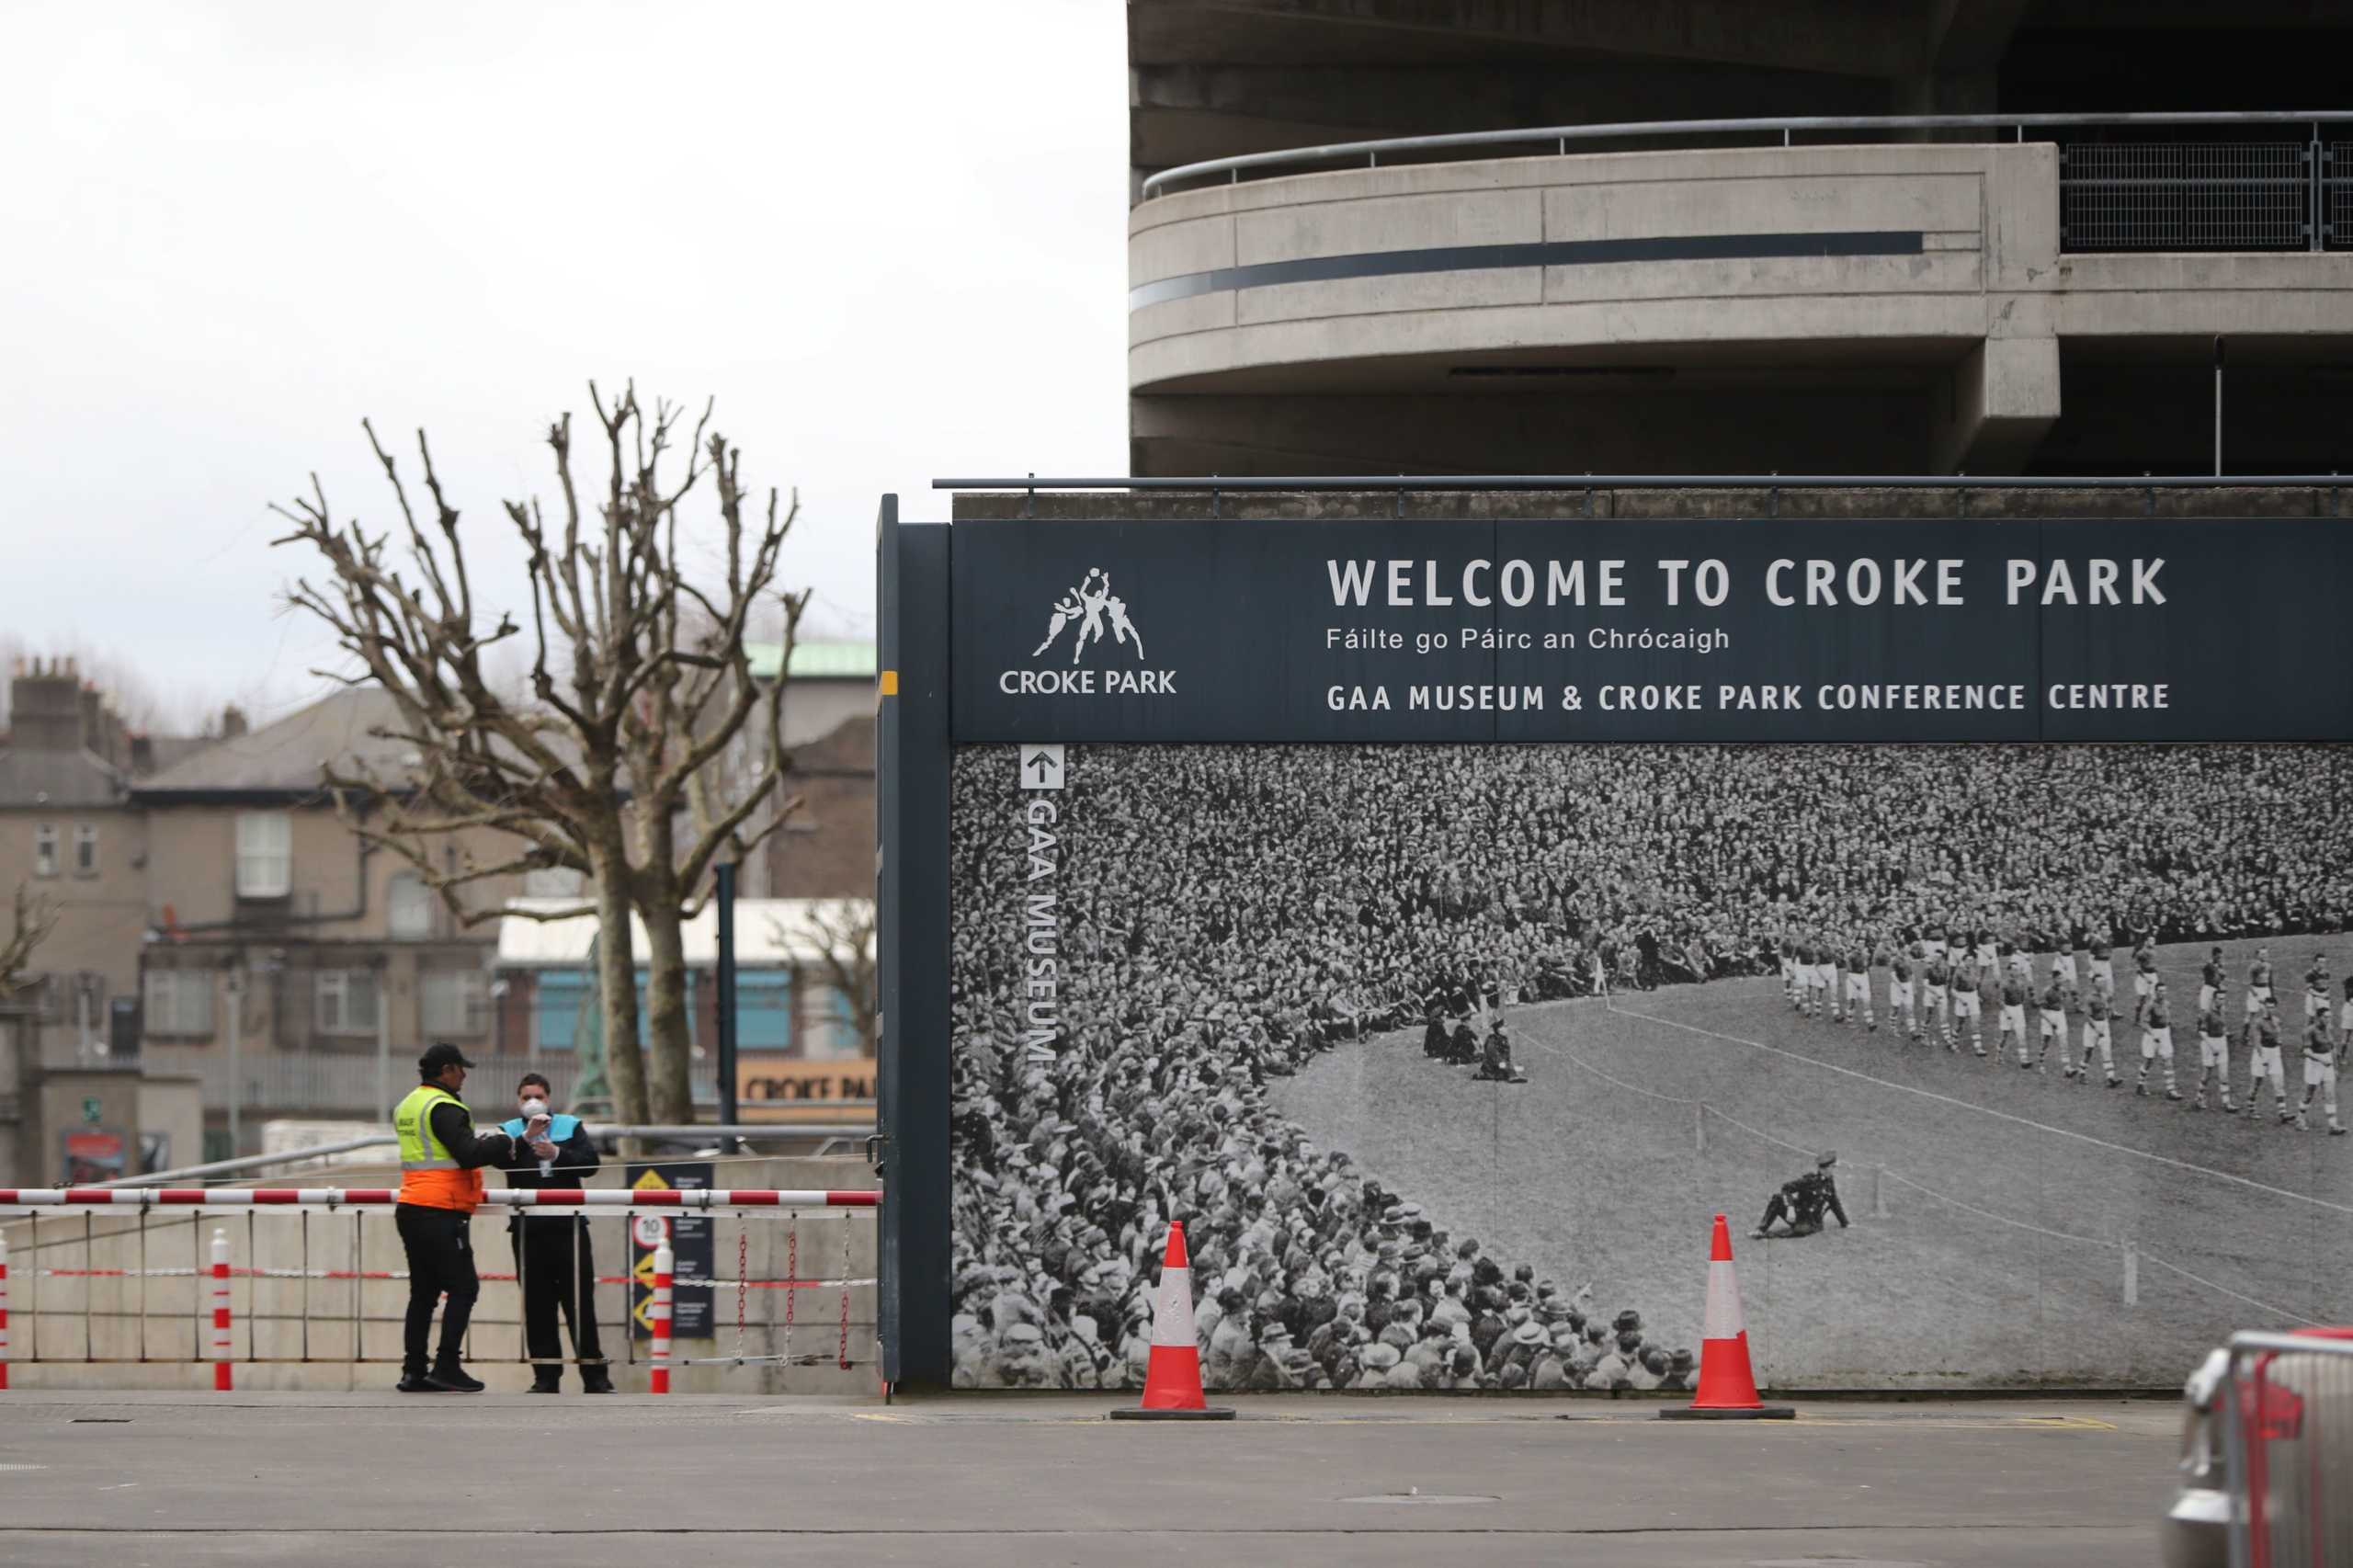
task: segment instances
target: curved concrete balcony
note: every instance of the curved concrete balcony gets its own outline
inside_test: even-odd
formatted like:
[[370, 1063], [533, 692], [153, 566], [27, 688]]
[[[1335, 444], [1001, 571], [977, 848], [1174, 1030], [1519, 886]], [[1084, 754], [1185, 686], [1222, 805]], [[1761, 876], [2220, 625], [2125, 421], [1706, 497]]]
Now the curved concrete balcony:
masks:
[[1986, 473], [2014, 470], [2060, 413], [2061, 340], [2108, 337], [2174, 341], [2353, 333], [2353, 256], [2322, 252], [2067, 254], [2061, 245], [2061, 149], [2052, 142], [1985, 141], [1524, 155], [1275, 176], [1156, 197], [1131, 212], [1130, 377], [1139, 443], [1189, 394], [1432, 397], [1447, 392], [1594, 389], [1673, 374], [1688, 388], [1867, 383], [1873, 374], [1927, 378], [1930, 426], [1911, 460]]

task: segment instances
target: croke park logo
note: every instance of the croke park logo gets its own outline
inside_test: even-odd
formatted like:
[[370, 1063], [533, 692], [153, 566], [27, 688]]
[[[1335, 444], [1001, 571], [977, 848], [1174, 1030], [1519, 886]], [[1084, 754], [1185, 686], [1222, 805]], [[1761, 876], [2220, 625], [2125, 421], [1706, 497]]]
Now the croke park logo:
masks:
[[[1145, 657], [1143, 637], [1106, 570], [1097, 565], [1051, 600], [1044, 639], [1029, 653], [1030, 661], [1046, 665], [1044, 669], [1006, 669], [1000, 674], [999, 689], [1007, 694], [1100, 695], [1174, 695], [1173, 671], [1131, 667], [1113, 654], [1112, 667], [1101, 670], [1078, 667], [1107, 642], [1129, 650], [1136, 665]], [[1068, 661], [1062, 658], [1062, 643], [1068, 641]]]

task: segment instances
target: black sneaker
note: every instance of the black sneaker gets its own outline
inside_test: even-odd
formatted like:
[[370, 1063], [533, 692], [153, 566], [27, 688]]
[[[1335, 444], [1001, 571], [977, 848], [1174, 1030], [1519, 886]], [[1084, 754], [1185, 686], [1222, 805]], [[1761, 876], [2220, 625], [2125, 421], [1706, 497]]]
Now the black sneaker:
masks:
[[582, 1392], [592, 1394], [608, 1394], [616, 1392], [608, 1372], [599, 1367], [584, 1369]]
[[447, 1391], [431, 1381], [423, 1374], [409, 1373], [404, 1375], [396, 1385], [396, 1392], [406, 1393], [434, 1393]]
[[535, 1377], [534, 1382], [528, 1392], [536, 1394], [555, 1394], [560, 1392], [560, 1381], [555, 1378]]
[[426, 1381], [439, 1391], [470, 1393], [481, 1392], [486, 1388], [483, 1382], [470, 1376], [460, 1368], [438, 1368], [426, 1375]]

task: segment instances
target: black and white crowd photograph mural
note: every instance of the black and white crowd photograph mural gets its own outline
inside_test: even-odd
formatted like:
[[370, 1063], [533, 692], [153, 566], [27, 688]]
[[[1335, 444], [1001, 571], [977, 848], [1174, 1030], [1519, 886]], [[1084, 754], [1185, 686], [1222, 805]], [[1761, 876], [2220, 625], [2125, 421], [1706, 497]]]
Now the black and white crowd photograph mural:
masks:
[[1026, 788], [1012, 746], [960, 749], [951, 792], [956, 1381], [975, 1388], [1135, 1388], [1143, 1377], [1158, 1263], [1172, 1220], [1190, 1244], [1202, 1370], [1211, 1390], [1659, 1390], [1691, 1383], [1711, 1219], [1732, 1219], [1755, 1358], [1781, 1387], [2162, 1383], [2250, 1314], [2288, 1324], [2353, 1317], [2353, 1150], [2337, 1086], [2353, 1026], [2353, 747], [2147, 744], [2126, 745], [1071, 745], [1060, 789]]

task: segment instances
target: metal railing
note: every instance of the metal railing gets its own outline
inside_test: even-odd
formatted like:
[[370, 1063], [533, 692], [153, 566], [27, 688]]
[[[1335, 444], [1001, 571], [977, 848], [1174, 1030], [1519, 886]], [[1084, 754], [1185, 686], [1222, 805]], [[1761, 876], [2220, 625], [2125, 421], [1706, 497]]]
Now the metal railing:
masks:
[[1019, 478], [934, 478], [931, 489], [1000, 492], [1024, 496], [1024, 516], [1034, 516], [1040, 490], [1095, 490], [1209, 495], [1211, 518], [1222, 518], [1228, 494], [1279, 494], [1282, 492], [1392, 496], [1396, 516], [1404, 517], [1404, 496], [1483, 490], [1552, 492], [1576, 498], [1576, 508], [1591, 519], [1594, 495], [1611, 490], [1754, 490], [1768, 518], [1781, 517], [1781, 494], [1814, 490], [1950, 490], [1959, 516], [1967, 516], [1971, 495], [1983, 490], [2120, 490], [2142, 494], [2148, 517], [2157, 514], [2159, 490], [2311, 490], [2325, 496], [2332, 519], [2346, 516], [2346, 476], [2339, 473], [2168, 473], [2069, 475], [1972, 475], [1969, 473], [1296, 473], [1247, 478], [1127, 475], [1123, 478], [1040, 478], [1031, 472]]
[[[347, 1374], [400, 1364], [409, 1278], [386, 1192], [319, 1188], [193, 1192], [0, 1189], [0, 1391], [11, 1369], [212, 1367], [216, 1390], [233, 1391], [238, 1366], [278, 1386], [300, 1386], [304, 1367]], [[467, 1335], [466, 1359], [517, 1387], [527, 1375], [600, 1360], [623, 1389], [663, 1386], [667, 1367], [710, 1368], [699, 1385], [715, 1392], [741, 1384], [723, 1369], [760, 1372], [757, 1392], [845, 1387], [843, 1378], [876, 1365], [876, 1191], [807, 1189], [492, 1193], [493, 1200], [537, 1197], [549, 1217], [513, 1226], [504, 1247], [484, 1238], [479, 1275], [485, 1288]], [[588, 1355], [533, 1355], [515, 1284], [535, 1243], [569, 1231], [596, 1253], [585, 1312], [597, 1321]], [[675, 1248], [673, 1328], [682, 1353], [674, 1359], [657, 1329], [655, 1249]], [[185, 1374], [121, 1373], [133, 1383]]]
[[[2325, 128], [2353, 123], [2353, 109], [2286, 112], [2230, 111], [1832, 116], [1632, 121], [1395, 137], [1242, 154], [1179, 165], [1148, 176], [1141, 184], [1145, 202], [1198, 181], [1238, 182], [1246, 175], [1303, 173], [1322, 167], [1444, 161], [1452, 154], [1564, 155], [1604, 143], [1797, 146], [1801, 138], [1902, 138], [1932, 131], [1981, 131], [1994, 140], [2059, 142], [2063, 251], [2353, 249], [2353, 144], [2328, 142]], [[2206, 141], [2143, 141], [2144, 132], [2199, 127], [2226, 133]]]
[[2353, 1337], [2247, 1332], [2233, 1335], [2221, 1409], [2230, 1511], [2228, 1540], [2231, 1568], [2285, 1568], [2289, 1565], [2353, 1562]]
[[1335, 475], [1248, 476], [949, 477], [930, 482], [936, 491], [1015, 493], [1095, 491], [1208, 494], [1215, 500], [1226, 494], [1254, 494], [1284, 492], [1396, 494], [1460, 493], [1480, 491], [1592, 493], [1611, 490], [1751, 490], [1769, 494], [1816, 489], [2131, 491], [2268, 488], [2339, 492], [2348, 481], [2342, 474], [2013, 476], [1822, 474], [1586, 474]]
[[[859, 1140], [875, 1132], [876, 1123], [870, 1120], [832, 1122], [797, 1121], [755, 1124], [629, 1125], [590, 1123], [586, 1130], [593, 1140], [636, 1138], [658, 1141], [711, 1140], [770, 1143], [820, 1139], [826, 1146]], [[295, 1166], [396, 1145], [397, 1136], [388, 1132], [327, 1142], [298, 1148], [226, 1159], [95, 1184], [103, 1188], [157, 1187], [182, 1180], [205, 1181], [250, 1176], [273, 1167]], [[875, 1101], [830, 1102], [847, 1110], [873, 1108]]]

